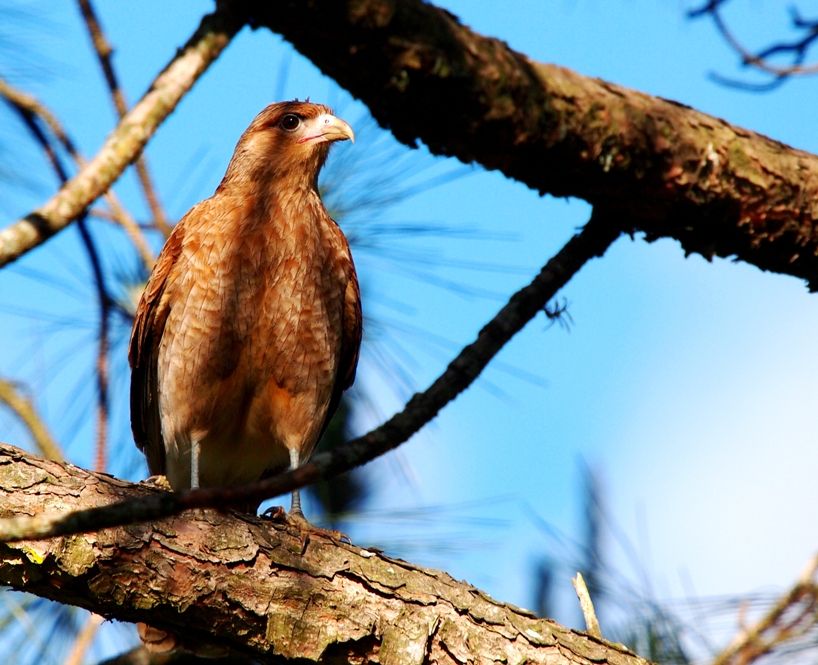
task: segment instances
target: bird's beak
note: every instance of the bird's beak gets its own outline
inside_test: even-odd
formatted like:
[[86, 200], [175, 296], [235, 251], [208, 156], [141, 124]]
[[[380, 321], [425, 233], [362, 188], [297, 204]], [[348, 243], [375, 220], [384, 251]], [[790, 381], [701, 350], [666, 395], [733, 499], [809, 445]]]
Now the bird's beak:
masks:
[[317, 143], [326, 142], [332, 142], [342, 140], [349, 140], [354, 143], [354, 133], [350, 125], [343, 120], [331, 114], [322, 114], [317, 117], [308, 121], [305, 134], [298, 142], [300, 143], [313, 142]]

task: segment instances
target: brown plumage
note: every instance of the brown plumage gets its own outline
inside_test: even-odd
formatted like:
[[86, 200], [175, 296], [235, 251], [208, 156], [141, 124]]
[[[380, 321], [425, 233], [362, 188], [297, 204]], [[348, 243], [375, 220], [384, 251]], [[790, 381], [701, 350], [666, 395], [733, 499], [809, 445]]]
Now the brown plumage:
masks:
[[[361, 314], [357, 278], [346, 239], [321, 202], [316, 179], [333, 141], [354, 138], [351, 128], [322, 105], [296, 101], [273, 104], [262, 111], [240, 138], [224, 178], [212, 197], [194, 206], [179, 222], [161, 252], [138, 305], [130, 343], [132, 428], [136, 442], [146, 455], [151, 474], [165, 474], [174, 489], [244, 484], [307, 460], [337, 405], [341, 394], [354, 380], [361, 335]], [[294, 492], [292, 511], [300, 514], [299, 496]]]

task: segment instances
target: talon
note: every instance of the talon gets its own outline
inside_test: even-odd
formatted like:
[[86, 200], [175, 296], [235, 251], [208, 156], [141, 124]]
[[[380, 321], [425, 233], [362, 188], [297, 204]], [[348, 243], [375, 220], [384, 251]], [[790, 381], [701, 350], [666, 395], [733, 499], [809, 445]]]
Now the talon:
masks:
[[155, 487], [169, 491], [174, 491], [166, 475], [159, 475], [153, 475], [139, 482], [143, 484]]
[[265, 519], [272, 521], [279, 522], [284, 522], [287, 518], [287, 514], [285, 510], [282, 506], [271, 506], [262, 512], [260, 516]]

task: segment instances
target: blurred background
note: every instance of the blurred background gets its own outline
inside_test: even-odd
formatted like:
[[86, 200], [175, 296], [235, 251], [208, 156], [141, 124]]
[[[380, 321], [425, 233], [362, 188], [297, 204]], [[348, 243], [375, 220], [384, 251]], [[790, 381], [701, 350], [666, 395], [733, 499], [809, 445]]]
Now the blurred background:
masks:
[[[510, 343], [474, 385], [410, 442], [357, 472], [311, 490], [304, 512], [313, 520], [343, 530], [356, 543], [450, 572], [500, 598], [579, 628], [584, 627], [569, 579], [580, 569], [588, 580], [605, 634], [661, 662], [708, 662], [745, 623], [757, 618], [796, 580], [818, 545], [817, 353], [818, 308], [801, 281], [729, 261], [686, 257], [675, 241], [646, 242], [638, 236], [619, 239], [604, 258], [586, 266], [553, 303], [565, 312], [555, 321], [541, 315]], [[244, 29], [148, 144], [145, 157], [158, 206], [148, 205], [143, 184], [131, 168], [114, 188], [153, 255], [162, 246], [161, 216], [171, 224], [218, 185], [239, 135], [258, 111], [273, 100], [307, 97], [330, 105], [356, 129], [356, 144], [335, 146], [321, 183], [326, 204], [350, 238], [364, 294], [365, 336], [358, 378], [323, 445], [328, 447], [377, 425], [433, 380], [517, 289], [525, 285], [590, 215], [584, 201], [544, 198], [496, 173], [400, 145], [371, 119], [366, 109], [274, 34]], [[81, 227], [76, 224], [0, 272], [0, 440], [43, 454], [43, 434], [31, 434], [36, 421], [70, 462], [137, 481], [148, 473], [133, 443], [128, 422], [127, 345], [134, 303], [147, 275], [146, 258], [101, 200]], [[709, 17], [688, 17], [702, 2], [523, 0], [498, 3], [437, 1], [478, 32], [499, 37], [526, 55], [686, 104], [810, 152], [818, 152], [818, 79], [798, 76], [781, 82], [745, 67]], [[55, 115], [83, 156], [93, 156], [118, 119], [78, 2], [0, 0], [0, 75], [6, 87], [29, 94]], [[83, 612], [5, 590], [0, 595], [0, 653], [18, 653], [20, 663], [98, 662], [138, 643], [132, 625], [96, 622]], [[98, 0], [95, 4], [125, 99], [133, 104], [213, 6], [211, 0], [121, 2]], [[41, 204], [59, 185], [53, 168], [14, 106], [0, 103], [0, 212], [5, 226]], [[790, 16], [777, 1], [737, 0], [722, 7], [732, 32], [753, 50], [796, 36]], [[784, 662], [818, 662], [818, 635], [813, 630], [769, 659]], [[77, 167], [61, 147], [57, 154], [71, 174]]]

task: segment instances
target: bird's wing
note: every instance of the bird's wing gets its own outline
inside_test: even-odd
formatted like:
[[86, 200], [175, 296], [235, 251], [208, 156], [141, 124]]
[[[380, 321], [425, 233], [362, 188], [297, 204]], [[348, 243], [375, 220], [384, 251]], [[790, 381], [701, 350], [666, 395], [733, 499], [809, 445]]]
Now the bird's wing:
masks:
[[[343, 391], [352, 385], [356, 372], [362, 335], [362, 313], [360, 297], [360, 290], [354, 265], [350, 259], [347, 270], [347, 283], [345, 291], [342, 324], [342, 330], [340, 354], [338, 369], [326, 419], [321, 430], [322, 434], [326, 429], [339, 404]], [[348, 246], [344, 237], [344, 244], [348, 251]]]
[[170, 307], [163, 296], [172, 270], [181, 252], [185, 225], [181, 221], [173, 231], [159, 256], [144, 290], [137, 308], [130, 341], [129, 362], [132, 369], [131, 382], [131, 425], [136, 444], [146, 455], [151, 474], [163, 474], [165, 470], [165, 449], [162, 437], [159, 409], [158, 378], [158, 358], [159, 348]]
[[336, 392], [340, 392], [351, 386], [355, 377], [362, 335], [362, 312], [360, 298], [360, 290], [354, 265], [350, 262], [349, 266], [347, 287], [345, 293], [341, 355]]

